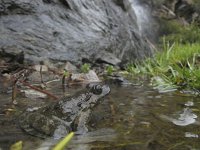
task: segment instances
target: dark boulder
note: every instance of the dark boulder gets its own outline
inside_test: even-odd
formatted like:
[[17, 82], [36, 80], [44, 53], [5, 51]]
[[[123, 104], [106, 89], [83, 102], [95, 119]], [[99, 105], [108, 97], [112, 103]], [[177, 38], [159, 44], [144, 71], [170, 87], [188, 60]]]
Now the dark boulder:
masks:
[[[190, 24], [190, 23], [199, 22], [200, 14], [200, 1], [194, 0], [165, 0], [159, 1], [155, 0], [150, 0], [150, 2], [154, 4], [152, 6], [153, 10], [153, 14], [155, 17], [167, 20], [176, 19], [176, 20], [180, 19], [180, 20]], [[149, 0], [141, 0], [145, 2]]]
[[10, 52], [17, 51], [24, 51], [25, 59], [35, 62], [47, 59], [62, 61], [70, 61], [76, 64], [82, 62], [80, 60], [93, 58], [96, 53], [106, 51], [112, 54], [123, 62], [132, 61], [143, 58], [152, 54], [152, 50], [149, 47], [146, 40], [139, 32], [137, 24], [137, 20], [133, 9], [128, 7], [130, 2], [130, 0], [64, 0], [0, 0], [0, 51], [6, 51]]

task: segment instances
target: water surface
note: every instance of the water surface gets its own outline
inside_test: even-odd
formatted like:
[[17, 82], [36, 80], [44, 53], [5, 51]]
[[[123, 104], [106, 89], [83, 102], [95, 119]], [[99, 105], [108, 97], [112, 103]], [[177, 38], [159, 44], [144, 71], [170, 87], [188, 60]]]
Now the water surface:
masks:
[[[185, 95], [178, 92], [159, 93], [146, 84], [142, 85], [132, 86], [123, 86], [111, 85], [111, 92], [93, 111], [89, 125], [90, 132], [84, 135], [76, 135], [70, 143], [67, 149], [94, 150], [114, 150], [147, 150], [145, 149], [154, 150], [171, 149], [175, 150], [177, 149], [190, 150], [200, 149], [200, 144], [199, 140], [200, 132], [199, 112], [200, 104], [199, 97]], [[20, 130], [17, 124], [17, 119], [14, 115], [18, 114], [28, 107], [41, 106], [53, 101], [52, 99], [39, 99], [31, 100], [19, 94], [17, 98], [19, 103], [16, 107], [15, 112], [7, 112], [6, 116], [4, 110], [11, 107], [8, 103], [11, 99], [10, 94], [1, 94], [0, 97], [1, 108], [0, 125], [1, 129], [0, 134], [0, 147], [7, 150], [9, 146], [16, 141], [22, 140], [24, 144], [24, 149], [40, 149], [42, 150], [47, 149], [57, 142], [55, 139], [48, 139], [44, 140], [28, 135]], [[60, 85], [61, 84], [55, 83], [48, 88], [55, 94], [59, 96], [63, 95]], [[76, 87], [72, 87], [65, 92], [65, 94], [75, 93], [78, 88]]]

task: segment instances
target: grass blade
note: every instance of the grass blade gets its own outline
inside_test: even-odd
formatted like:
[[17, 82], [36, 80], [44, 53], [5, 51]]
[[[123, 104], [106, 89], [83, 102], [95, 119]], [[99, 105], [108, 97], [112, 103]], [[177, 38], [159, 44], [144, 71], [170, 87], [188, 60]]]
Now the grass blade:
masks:
[[72, 132], [70, 133], [58, 143], [57, 143], [53, 149], [51, 150], [63, 150], [67, 145], [74, 135], [74, 132]]

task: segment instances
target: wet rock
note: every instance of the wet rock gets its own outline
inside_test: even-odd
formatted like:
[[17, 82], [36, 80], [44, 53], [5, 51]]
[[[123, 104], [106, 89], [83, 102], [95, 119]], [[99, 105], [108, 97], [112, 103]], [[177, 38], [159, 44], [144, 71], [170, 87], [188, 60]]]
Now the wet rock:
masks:
[[[183, 21], [183, 19], [188, 23], [194, 22], [195, 21], [199, 21], [200, 16], [199, 7], [199, 2], [192, 0], [163, 0], [158, 7], [153, 10], [154, 17], [155, 16], [159, 18], [166, 19], [177, 19], [177, 21], [180, 17]], [[155, 3], [157, 2], [155, 0], [151, 0]]]
[[112, 65], [116, 66], [120, 64], [121, 62], [121, 60], [119, 59], [111, 53], [105, 52], [100, 52], [98, 53], [94, 56], [96, 61], [96, 63], [103, 63]]
[[24, 62], [24, 52], [19, 50], [15, 50], [15, 49], [9, 51], [2, 49], [2, 51], [0, 51], [0, 58], [4, 60], [5, 62], [10, 63], [16, 63], [23, 64]]
[[47, 97], [47, 95], [37, 91], [30, 89], [26, 89], [28, 90], [21, 90], [21, 92], [24, 92], [26, 97], [32, 99], [45, 98]]
[[173, 19], [177, 18], [176, 17], [176, 14], [170, 9], [167, 7], [163, 5], [162, 4], [161, 8], [153, 12], [153, 16], [156, 17], [168, 20]]
[[33, 67], [36, 71], [41, 72], [39, 71], [43, 72], [47, 72], [48, 71], [48, 67], [45, 65], [34, 65]]
[[7, 93], [9, 88], [13, 85], [13, 82], [10, 74], [4, 73], [6, 74], [1, 75], [0, 73], [0, 93]]
[[114, 84], [124, 86], [133, 85], [133, 83], [132, 83], [128, 80], [123, 77], [124, 76], [117, 75], [113, 75], [111, 76], [107, 76], [106, 82], [111, 83], [109, 84]]
[[77, 71], [77, 67], [69, 62], [66, 62], [64, 69], [70, 72], [76, 72]]
[[62, 74], [64, 69], [65, 69], [66, 61], [62, 62], [63, 61], [55, 61], [47, 59], [45, 59], [45, 60], [40, 62], [40, 64], [42, 64], [46, 66], [47, 66], [48, 70], [52, 72], [54, 72], [54, 74]]
[[177, 1], [177, 2], [175, 6], [175, 12], [177, 15], [177, 16], [185, 18], [186, 21], [190, 23], [193, 21], [193, 17], [192, 17], [195, 12], [195, 8], [193, 7], [192, 2], [191, 0], [181, 0]]
[[39, 84], [43, 82], [47, 82], [50, 81], [57, 79], [58, 79], [58, 76], [51, 72], [42, 72], [42, 78], [41, 80], [41, 75], [39, 71], [37, 71], [30, 73], [30, 74], [27, 78], [30, 83]]
[[72, 73], [71, 77], [71, 81], [78, 82], [101, 82], [101, 80], [100, 80], [95, 72], [96, 71], [91, 70], [87, 73]]
[[34, 62], [38, 62], [42, 60], [49, 59], [57, 61], [69, 61], [76, 65], [81, 63], [82, 58], [92, 59], [94, 55], [101, 51], [102, 53], [107, 52], [112, 53], [117, 58], [125, 62], [143, 58], [147, 56], [151, 55], [152, 51], [144, 37], [139, 33], [136, 16], [133, 9], [131, 7], [127, 7], [131, 0], [121, 0], [120, 2], [113, 0], [108, 1], [104, 0], [76, 0], [78, 1], [70, 0], [40, 0], [36, 1], [28, 0], [0, 0], [0, 29], [0, 51], [5, 50], [6, 52], [23, 51], [26, 59]]

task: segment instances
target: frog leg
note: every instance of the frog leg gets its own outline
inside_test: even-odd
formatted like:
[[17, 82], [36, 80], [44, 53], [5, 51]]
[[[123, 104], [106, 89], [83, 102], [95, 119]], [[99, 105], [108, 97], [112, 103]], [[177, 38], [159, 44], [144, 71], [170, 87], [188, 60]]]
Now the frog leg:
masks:
[[55, 121], [57, 125], [56, 129], [55, 130], [53, 135], [54, 139], [59, 139], [66, 136], [68, 133], [72, 131], [71, 126], [70, 128], [70, 123], [66, 122], [63, 120], [55, 116], [52, 116], [52, 117]]
[[88, 129], [86, 125], [89, 119], [89, 118], [91, 111], [89, 108], [88, 110], [80, 112], [79, 116], [78, 121], [77, 131], [76, 134], [83, 134], [89, 131], [88, 130]]
[[50, 130], [43, 127], [43, 125], [48, 127], [49, 127], [49, 123], [48, 118], [47, 118], [43, 115], [36, 113], [32, 113], [28, 112], [30, 113], [24, 113], [24, 114], [20, 116], [19, 122], [19, 126], [26, 132], [31, 135], [37, 136], [38, 137], [45, 138], [50, 135]]

